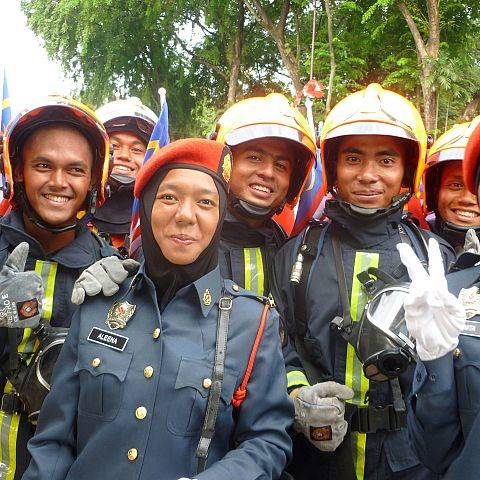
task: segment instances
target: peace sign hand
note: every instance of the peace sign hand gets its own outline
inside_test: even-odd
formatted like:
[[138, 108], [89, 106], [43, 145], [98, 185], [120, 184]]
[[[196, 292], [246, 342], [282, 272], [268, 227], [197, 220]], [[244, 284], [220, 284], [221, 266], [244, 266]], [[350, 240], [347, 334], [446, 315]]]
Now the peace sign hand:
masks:
[[411, 280], [409, 293], [404, 302], [406, 324], [410, 335], [416, 339], [416, 347], [418, 355], [422, 361], [434, 360], [443, 356], [454, 349], [458, 343], [458, 337], [465, 325], [466, 316], [464, 307], [454, 295], [449, 292], [445, 275], [442, 257], [438, 243], [435, 239], [430, 238], [428, 249], [429, 264], [428, 265], [428, 273], [410, 246], [404, 243], [396, 245], [402, 261], [407, 269]]

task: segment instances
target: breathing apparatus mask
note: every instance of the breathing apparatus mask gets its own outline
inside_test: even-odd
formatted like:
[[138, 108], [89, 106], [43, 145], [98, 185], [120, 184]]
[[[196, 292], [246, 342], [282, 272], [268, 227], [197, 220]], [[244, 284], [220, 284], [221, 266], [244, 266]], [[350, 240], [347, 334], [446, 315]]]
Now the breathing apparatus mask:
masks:
[[330, 326], [332, 330], [339, 332], [344, 339], [354, 347], [357, 356], [362, 363], [365, 376], [371, 381], [385, 381], [395, 379], [405, 372], [410, 364], [417, 360], [414, 342], [407, 331], [403, 305], [409, 289], [409, 282], [400, 282], [378, 268], [372, 267], [359, 274], [358, 278], [369, 297], [359, 321], [353, 322], [351, 316], [345, 274], [341, 260], [340, 244], [335, 233], [333, 237], [334, 254], [338, 277], [344, 317], [335, 317]]
[[1, 410], [10, 413], [19, 414], [26, 411], [29, 420], [32, 424], [36, 425], [42, 404], [51, 387], [51, 380], [54, 367], [67, 336], [68, 328], [51, 327], [48, 323], [42, 321], [32, 332], [40, 343], [37, 349], [33, 354], [22, 354], [16, 351], [12, 353], [18, 356], [17, 368], [11, 370], [9, 361], [2, 367], [8, 379], [16, 390], [2, 395]]

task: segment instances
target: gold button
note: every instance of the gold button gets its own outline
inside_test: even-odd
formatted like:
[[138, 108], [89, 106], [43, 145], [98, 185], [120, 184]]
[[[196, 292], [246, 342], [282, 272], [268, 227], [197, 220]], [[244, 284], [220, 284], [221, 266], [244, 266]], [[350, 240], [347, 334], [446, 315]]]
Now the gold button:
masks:
[[136, 448], [132, 448], [128, 450], [127, 456], [130, 461], [134, 461], [137, 459], [138, 455], [138, 451]]
[[135, 412], [135, 415], [137, 419], [142, 420], [147, 416], [147, 410], [145, 407], [141, 406], [137, 408]]
[[144, 368], [144, 374], [145, 378], [151, 378], [153, 376], [154, 370], [152, 366], [148, 366]]
[[461, 355], [461, 351], [459, 347], [455, 348], [453, 353], [454, 357], [458, 359]]
[[91, 365], [95, 368], [96, 368], [100, 365], [101, 361], [100, 358], [97, 357], [92, 360]]
[[157, 328], [153, 331], [152, 337], [153, 335], [153, 339], [157, 340], [160, 336], [160, 330], [161, 329]]
[[203, 387], [207, 389], [211, 387], [212, 383], [212, 380], [209, 378], [205, 378], [203, 381]]
[[239, 290], [239, 286], [237, 284], [233, 284], [232, 287], [232, 289], [236, 292], [240, 291]]

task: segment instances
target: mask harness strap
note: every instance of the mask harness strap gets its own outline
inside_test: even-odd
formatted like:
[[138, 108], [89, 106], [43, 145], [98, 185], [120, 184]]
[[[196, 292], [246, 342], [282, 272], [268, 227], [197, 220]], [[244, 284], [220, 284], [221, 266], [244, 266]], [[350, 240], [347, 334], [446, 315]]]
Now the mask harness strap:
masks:
[[331, 322], [330, 329], [339, 331], [343, 338], [348, 342], [352, 331], [353, 323], [350, 312], [350, 306], [346, 276], [344, 268], [340, 242], [337, 229], [333, 228], [332, 237], [333, 250], [338, 283], [342, 305], [343, 317], [336, 316]]

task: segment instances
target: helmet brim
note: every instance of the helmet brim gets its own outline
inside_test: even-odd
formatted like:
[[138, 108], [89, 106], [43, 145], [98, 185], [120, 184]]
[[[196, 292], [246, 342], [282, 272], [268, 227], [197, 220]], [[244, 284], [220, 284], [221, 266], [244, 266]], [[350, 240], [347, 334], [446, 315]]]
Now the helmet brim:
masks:
[[368, 122], [355, 122], [344, 124], [330, 131], [325, 137], [326, 140], [343, 136], [358, 135], [377, 135], [397, 137], [413, 141], [417, 141], [414, 135], [410, 132], [401, 127], [396, 125], [373, 121]]

